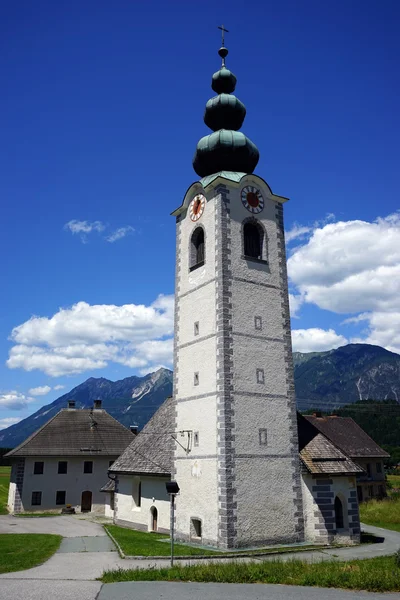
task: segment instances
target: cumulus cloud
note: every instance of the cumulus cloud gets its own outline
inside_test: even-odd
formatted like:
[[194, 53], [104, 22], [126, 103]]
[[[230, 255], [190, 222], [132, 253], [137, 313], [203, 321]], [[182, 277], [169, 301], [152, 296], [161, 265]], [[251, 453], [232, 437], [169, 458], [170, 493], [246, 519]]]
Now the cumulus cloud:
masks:
[[23, 419], [16, 417], [8, 417], [6, 418], [0, 419], [0, 430], [7, 428], [17, 423]]
[[28, 393], [33, 396], [39, 396], [46, 395], [50, 392], [52, 388], [47, 385], [43, 385], [45, 386], [40, 386], [33, 388], [29, 389]]
[[293, 351], [302, 352], [315, 352], [328, 350], [340, 347], [348, 343], [348, 340], [343, 336], [336, 333], [333, 329], [325, 330], [318, 328], [311, 328], [307, 329], [302, 329], [292, 330], [292, 339]]
[[395, 213], [383, 218], [378, 218], [372, 222], [357, 220], [344, 222], [340, 221], [315, 228], [307, 242], [295, 248], [288, 260], [288, 271], [291, 282], [297, 290], [297, 300], [295, 304], [295, 312], [299, 311], [301, 304], [305, 302], [336, 313], [353, 315], [345, 323], [366, 321], [367, 329], [364, 336], [353, 340], [381, 345], [393, 351], [400, 352], [399, 333], [400, 309], [400, 213]]
[[112, 243], [123, 238], [128, 235], [133, 233], [135, 231], [133, 227], [131, 226], [126, 226], [117, 229], [105, 238], [108, 242]]
[[65, 385], [57, 384], [59, 385], [54, 386], [54, 388], [53, 389], [57, 391], [58, 390], [64, 389], [65, 387]]
[[6, 408], [12, 410], [21, 410], [26, 407], [29, 403], [34, 401], [34, 398], [25, 395], [15, 390], [0, 392], [0, 408]]
[[292, 228], [289, 230], [285, 232], [285, 240], [288, 245], [291, 242], [296, 239], [303, 238], [309, 234], [312, 230], [312, 227], [302, 226], [298, 224], [294, 224]]
[[41, 317], [35, 316], [13, 329], [10, 338], [15, 345], [11, 348], [7, 364], [8, 368], [21, 368], [27, 371], [39, 370], [53, 377], [69, 374], [77, 374], [85, 371], [105, 368], [110, 361], [134, 368], [146, 368], [159, 363], [171, 364], [172, 358], [173, 311], [174, 297], [161, 295], [149, 306], [132, 304], [120, 306], [112, 305], [90, 305], [84, 302], [79, 302], [69, 308], [62, 308], [51, 317]]

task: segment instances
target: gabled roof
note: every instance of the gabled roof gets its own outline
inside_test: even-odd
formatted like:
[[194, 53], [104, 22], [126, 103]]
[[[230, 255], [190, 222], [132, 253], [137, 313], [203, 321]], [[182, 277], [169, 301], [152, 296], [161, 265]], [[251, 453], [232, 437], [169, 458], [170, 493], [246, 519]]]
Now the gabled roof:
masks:
[[119, 458], [115, 461], [109, 470], [112, 473], [146, 474], [151, 475], [164, 475], [169, 476], [173, 468], [174, 440], [173, 436], [174, 432], [174, 418], [175, 406], [172, 398], [168, 398], [160, 407], [143, 429], [134, 439]]
[[115, 481], [111, 479], [108, 479], [107, 483], [100, 489], [100, 492], [115, 492]]
[[6, 457], [41, 456], [77, 456], [92, 455], [105, 456], [112, 455], [116, 456], [120, 455], [132, 440], [132, 433], [104, 410], [100, 409], [89, 410], [85, 409], [63, 409], [16, 448], [8, 453]]
[[320, 433], [317, 434], [300, 452], [300, 457], [303, 463], [309, 472], [316, 474], [345, 475], [351, 475], [364, 473], [362, 469], [340, 450], [334, 446], [331, 442]]
[[338, 417], [334, 416], [324, 417], [320, 417], [308, 415], [304, 415], [304, 418], [335, 445], [352, 458], [384, 458], [390, 456], [361, 428], [351, 417]]

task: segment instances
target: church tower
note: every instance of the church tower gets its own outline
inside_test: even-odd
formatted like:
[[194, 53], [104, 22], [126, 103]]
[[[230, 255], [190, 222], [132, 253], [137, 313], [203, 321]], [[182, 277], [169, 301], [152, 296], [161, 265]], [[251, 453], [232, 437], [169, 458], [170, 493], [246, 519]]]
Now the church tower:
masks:
[[198, 141], [193, 166], [200, 179], [189, 188], [180, 207], [172, 213], [176, 218], [176, 267], [174, 375], [175, 430], [179, 432], [175, 449], [173, 477], [182, 490], [176, 500], [176, 537], [224, 548], [246, 547], [264, 544], [302, 541], [304, 533], [300, 478], [283, 218], [283, 206], [287, 198], [275, 195], [264, 179], [253, 173], [260, 157], [257, 147], [240, 130], [246, 113], [245, 105], [233, 95], [237, 77], [224, 65], [228, 51], [223, 45], [219, 52], [223, 66], [212, 76], [212, 88], [217, 95], [207, 101], [204, 122], [214, 132]]

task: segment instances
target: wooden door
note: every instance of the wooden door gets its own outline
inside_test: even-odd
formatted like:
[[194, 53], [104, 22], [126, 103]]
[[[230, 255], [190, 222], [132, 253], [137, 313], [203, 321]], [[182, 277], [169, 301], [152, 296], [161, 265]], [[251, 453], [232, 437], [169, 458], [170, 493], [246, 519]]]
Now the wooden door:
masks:
[[92, 507], [92, 492], [87, 490], [87, 491], [82, 492], [81, 503], [81, 512], [90, 512]]

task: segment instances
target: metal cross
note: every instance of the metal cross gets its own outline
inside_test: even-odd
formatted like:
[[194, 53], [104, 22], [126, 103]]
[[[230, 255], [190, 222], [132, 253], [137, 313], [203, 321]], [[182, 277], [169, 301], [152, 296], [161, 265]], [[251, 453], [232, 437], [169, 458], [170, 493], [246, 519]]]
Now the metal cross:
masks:
[[224, 34], [225, 32], [229, 32], [229, 30], [225, 29], [223, 25], [220, 27], [219, 25], [218, 27], [222, 32], [222, 47], [224, 47]]

